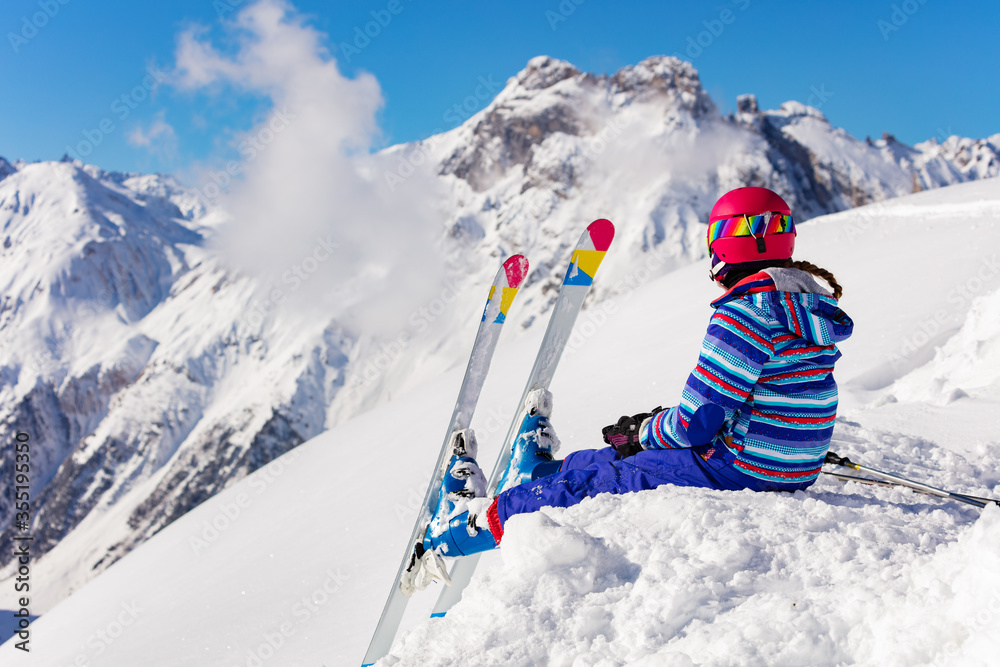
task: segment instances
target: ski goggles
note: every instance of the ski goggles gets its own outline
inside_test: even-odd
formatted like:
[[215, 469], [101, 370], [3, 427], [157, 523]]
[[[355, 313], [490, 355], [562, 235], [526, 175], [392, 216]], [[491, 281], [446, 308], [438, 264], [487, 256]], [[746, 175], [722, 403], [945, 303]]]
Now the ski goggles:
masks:
[[745, 215], [714, 221], [709, 224], [707, 236], [707, 247], [710, 253], [713, 242], [721, 238], [744, 236], [761, 237], [765, 235], [795, 232], [795, 226], [792, 216], [779, 213], [764, 213], [757, 215]]

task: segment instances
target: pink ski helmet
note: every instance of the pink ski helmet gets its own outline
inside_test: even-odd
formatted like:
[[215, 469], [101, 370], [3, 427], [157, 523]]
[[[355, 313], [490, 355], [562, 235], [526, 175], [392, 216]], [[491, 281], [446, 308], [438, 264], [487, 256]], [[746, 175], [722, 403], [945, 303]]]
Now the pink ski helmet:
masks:
[[710, 214], [707, 236], [707, 247], [713, 261], [712, 274], [713, 279], [720, 277], [728, 265], [749, 262], [790, 259], [793, 253], [796, 231], [789, 206], [778, 194], [766, 188], [758, 187], [743, 187], [728, 192], [717, 201]]

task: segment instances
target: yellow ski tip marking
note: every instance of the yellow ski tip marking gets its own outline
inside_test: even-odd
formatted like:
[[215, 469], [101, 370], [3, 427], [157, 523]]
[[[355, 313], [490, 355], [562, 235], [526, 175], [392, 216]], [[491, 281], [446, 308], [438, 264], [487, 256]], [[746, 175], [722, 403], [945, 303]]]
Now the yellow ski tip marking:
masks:
[[571, 260], [578, 268], [592, 278], [596, 275], [596, 273], [604, 258], [606, 251], [588, 250], [576, 250]]
[[[518, 291], [518, 288], [506, 287], [506, 286], [502, 288], [502, 292], [500, 308], [500, 312], [505, 316]], [[492, 291], [491, 293], [491, 299], [492, 297]]]

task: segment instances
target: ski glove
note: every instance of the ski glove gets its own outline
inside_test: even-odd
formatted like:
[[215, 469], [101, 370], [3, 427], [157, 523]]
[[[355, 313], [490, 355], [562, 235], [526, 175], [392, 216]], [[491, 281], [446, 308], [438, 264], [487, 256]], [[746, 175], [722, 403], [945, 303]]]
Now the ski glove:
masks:
[[643, 450], [640, 440], [641, 436], [641, 427], [645, 421], [665, 409], [659, 406], [650, 413], [640, 413], [630, 416], [622, 416], [617, 423], [604, 427], [602, 431], [604, 441], [615, 449], [621, 458], [632, 456]]

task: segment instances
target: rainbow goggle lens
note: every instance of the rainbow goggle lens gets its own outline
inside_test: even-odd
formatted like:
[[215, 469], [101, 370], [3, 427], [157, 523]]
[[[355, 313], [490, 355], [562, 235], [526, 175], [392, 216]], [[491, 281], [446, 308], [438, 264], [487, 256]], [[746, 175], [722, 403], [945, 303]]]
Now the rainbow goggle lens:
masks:
[[794, 232], [795, 228], [792, 216], [779, 213], [766, 213], [757, 215], [746, 215], [718, 220], [709, 224], [707, 238], [707, 246], [710, 253], [713, 242], [721, 238], [747, 236], [759, 238], [767, 235]]

